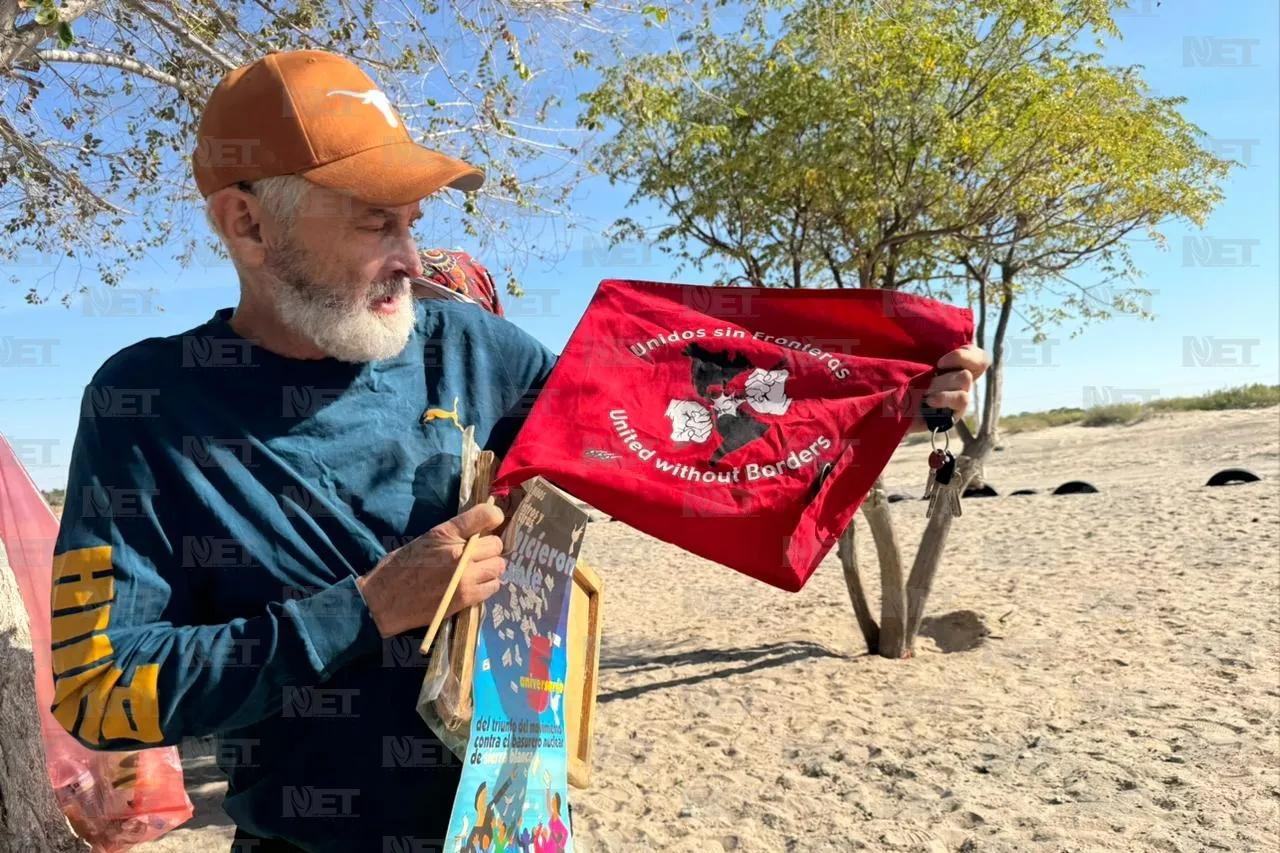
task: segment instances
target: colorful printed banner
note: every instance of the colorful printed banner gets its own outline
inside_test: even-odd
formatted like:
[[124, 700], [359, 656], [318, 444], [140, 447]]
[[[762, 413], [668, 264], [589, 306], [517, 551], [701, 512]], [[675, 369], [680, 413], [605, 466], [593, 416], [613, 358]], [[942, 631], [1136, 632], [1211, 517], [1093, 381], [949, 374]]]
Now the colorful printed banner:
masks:
[[567, 661], [565, 643], [571, 584], [588, 516], [544, 479], [536, 478], [523, 484], [525, 494], [504, 532], [507, 566], [501, 591], [486, 603], [479, 633], [474, 682], [474, 715], [461, 780], [453, 808], [445, 849], [451, 853], [571, 853], [574, 849], [567, 818], [567, 752], [565, 740], [564, 687]]

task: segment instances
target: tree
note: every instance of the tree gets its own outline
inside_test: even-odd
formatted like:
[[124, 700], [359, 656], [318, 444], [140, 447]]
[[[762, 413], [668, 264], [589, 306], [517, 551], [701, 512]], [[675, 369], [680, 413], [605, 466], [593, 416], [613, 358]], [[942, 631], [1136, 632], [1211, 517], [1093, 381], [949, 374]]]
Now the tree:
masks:
[[[983, 224], [976, 238], [953, 241], [950, 255], [967, 277], [978, 312], [977, 343], [992, 350], [993, 362], [984, 390], [977, 432], [959, 424], [965, 455], [977, 460], [977, 471], [997, 440], [1005, 341], [1015, 300], [1027, 306], [1022, 316], [1027, 328], [1042, 340], [1048, 327], [1075, 321], [1077, 335], [1087, 323], [1107, 320], [1117, 313], [1149, 317], [1142, 300], [1151, 292], [1133, 284], [1141, 276], [1131, 257], [1129, 238], [1140, 232], [1162, 247], [1166, 244], [1159, 227], [1176, 218], [1201, 227], [1222, 197], [1220, 183], [1232, 165], [1200, 147], [1201, 131], [1178, 114], [1184, 99], [1152, 97], [1135, 69], [1103, 69], [1097, 55], [1083, 55], [1065, 68], [1048, 70], [1043, 78], [1042, 119], [1023, 111], [1016, 120], [1021, 125], [1049, 124], [1054, 133], [1037, 138], [1039, 144], [1012, 150], [1012, 157], [991, 159], [989, 168], [1028, 175], [995, 220]], [[1076, 280], [1082, 268], [1098, 277], [1087, 286]], [[988, 336], [988, 308], [996, 310], [995, 326]], [[1025, 136], [1025, 131], [1015, 126], [1011, 137]]]
[[[595, 9], [591, 0], [422, 0], [418, 3], [219, 0], [0, 0], [0, 207], [6, 239], [0, 243], [0, 260], [22, 268], [39, 259], [62, 262], [111, 286], [147, 253], [178, 244], [175, 260], [183, 266], [222, 253], [215, 240], [192, 238], [192, 218], [200, 219], [189, 164], [200, 107], [223, 73], [272, 51], [312, 48], [348, 54], [376, 79], [422, 140], [484, 167], [489, 179], [481, 194], [453, 199], [451, 212], [436, 224], [443, 229], [460, 230], [485, 245], [534, 249], [520, 229], [530, 215], [558, 215], [581, 174], [576, 162], [584, 141], [581, 130], [556, 126], [558, 75], [593, 62], [592, 50], [631, 9], [625, 2]], [[34, 282], [12, 275], [11, 283], [25, 284], [27, 301], [45, 301], [54, 287], [51, 273]], [[514, 270], [507, 265], [509, 287], [515, 287]]]
[[0, 544], [0, 672], [5, 689], [0, 694], [0, 804], [0, 853], [69, 853], [88, 850], [88, 845], [77, 839], [57, 803], [47, 774], [35, 690], [35, 677], [31, 634], [25, 608], [2, 541]]
[[[988, 309], [999, 311], [990, 343], [999, 361], [1016, 296], [1026, 303], [1085, 263], [1100, 263], [1106, 273], [1134, 274], [1123, 239], [1177, 215], [1199, 223], [1219, 197], [1215, 182], [1227, 165], [1199, 147], [1199, 131], [1177, 116], [1176, 101], [1148, 97], [1137, 69], [1111, 69], [1079, 46], [1092, 32], [1115, 34], [1108, 0], [977, 0], [973, 2], [838, 0], [762, 3], [751, 8], [740, 30], [723, 35], [708, 17], [698, 22], [669, 54], [632, 59], [610, 70], [587, 98], [582, 121], [591, 129], [615, 128], [615, 135], [600, 148], [596, 168], [636, 187], [632, 201], [656, 201], [670, 220], [653, 228], [622, 218], [619, 236], [648, 235], [695, 269], [715, 266], [719, 285], [906, 288], [946, 299], [953, 289], [979, 303], [979, 341], [986, 344]], [[882, 605], [879, 625], [867, 606], [849, 527], [839, 550], [854, 609], [869, 650], [891, 657], [909, 656], [952, 518], [945, 510], [932, 516], [907, 579], [880, 482], [862, 506], [881, 562]], [[996, 368], [986, 388], [983, 423], [958, 465], [961, 484], [977, 473], [994, 440], [1002, 371]], [[1070, 297], [1051, 309], [1035, 306], [1034, 321], [1098, 315]]]

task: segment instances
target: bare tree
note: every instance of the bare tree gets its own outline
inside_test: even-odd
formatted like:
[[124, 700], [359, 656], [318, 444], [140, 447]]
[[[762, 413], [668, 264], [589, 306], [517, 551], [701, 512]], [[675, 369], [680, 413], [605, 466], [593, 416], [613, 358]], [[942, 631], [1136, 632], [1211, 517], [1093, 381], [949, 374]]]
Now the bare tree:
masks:
[[[489, 173], [486, 186], [477, 196], [453, 196], [449, 210], [432, 223], [436, 240], [475, 239], [483, 249], [530, 253], [554, 250], [529, 228], [565, 214], [566, 201], [582, 175], [578, 157], [588, 137], [582, 129], [558, 124], [556, 117], [568, 72], [610, 49], [613, 30], [632, 10], [627, 2], [593, 4], [579, 0], [372, 0], [296, 4], [265, 0], [62, 0], [0, 0], [0, 212], [6, 237], [0, 244], [0, 259], [15, 270], [10, 282], [25, 287], [27, 301], [40, 302], [57, 293], [64, 301], [87, 283], [118, 284], [130, 268], [150, 253], [178, 246], [174, 259], [183, 266], [222, 258], [217, 242], [203, 234], [189, 162], [201, 105], [225, 72], [276, 50], [319, 49], [350, 56], [377, 80], [422, 141], [479, 165]], [[75, 273], [74, 287], [66, 291], [54, 277], [64, 264]], [[515, 288], [514, 265], [506, 264], [508, 286]], [[32, 267], [49, 267], [34, 277]]]

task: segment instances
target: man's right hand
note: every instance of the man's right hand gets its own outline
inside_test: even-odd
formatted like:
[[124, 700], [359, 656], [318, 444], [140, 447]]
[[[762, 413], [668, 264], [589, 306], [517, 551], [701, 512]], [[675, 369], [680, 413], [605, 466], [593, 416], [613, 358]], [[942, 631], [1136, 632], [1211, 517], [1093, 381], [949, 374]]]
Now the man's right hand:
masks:
[[[356, 580], [381, 635], [387, 637], [429, 624], [446, 590], [467, 541], [474, 534], [483, 534], [497, 529], [504, 520], [503, 512], [495, 506], [482, 503], [443, 523], [386, 556], [366, 575]], [[485, 600], [498, 591], [505, 564], [502, 539], [495, 535], [481, 535], [475, 545], [470, 562], [460, 581], [448, 611], [449, 616]]]

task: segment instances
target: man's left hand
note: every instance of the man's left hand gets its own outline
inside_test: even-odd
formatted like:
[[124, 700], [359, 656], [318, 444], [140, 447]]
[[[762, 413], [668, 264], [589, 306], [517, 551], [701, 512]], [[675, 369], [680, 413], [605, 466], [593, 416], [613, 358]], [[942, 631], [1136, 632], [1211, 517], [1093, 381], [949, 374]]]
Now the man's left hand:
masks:
[[[961, 420], [968, 409], [971, 391], [975, 380], [981, 376], [990, 365], [990, 358], [988, 353], [971, 344], [950, 352], [939, 360], [936, 367], [944, 372], [935, 377], [926, 392], [924, 399], [925, 405], [935, 408], [946, 408], [952, 411], [956, 421]], [[911, 432], [925, 431], [926, 427], [922, 417], [918, 414], [911, 427]]]

